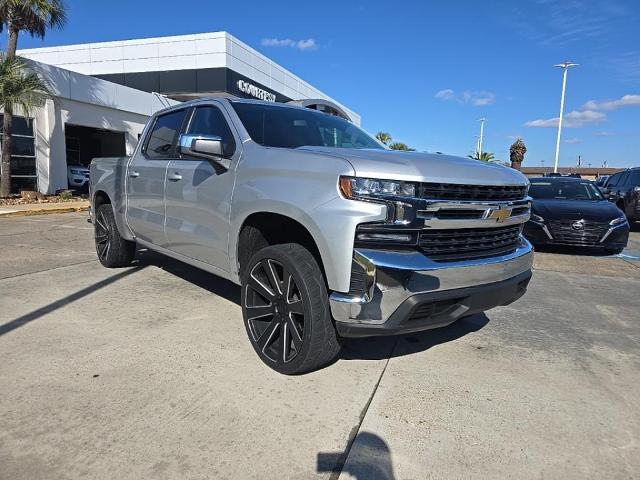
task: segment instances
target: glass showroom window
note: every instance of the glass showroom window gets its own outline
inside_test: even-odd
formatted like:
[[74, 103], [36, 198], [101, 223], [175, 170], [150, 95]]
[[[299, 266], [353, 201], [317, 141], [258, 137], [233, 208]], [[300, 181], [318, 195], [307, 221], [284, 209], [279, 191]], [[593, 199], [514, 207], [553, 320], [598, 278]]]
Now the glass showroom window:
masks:
[[[35, 190], [37, 187], [37, 176], [35, 150], [34, 123], [33, 119], [28, 119], [18, 116], [14, 116], [12, 128], [13, 152], [11, 157], [12, 189], [17, 192], [21, 190]], [[0, 113], [0, 141], [2, 144], [4, 139], [3, 122], [3, 115]]]

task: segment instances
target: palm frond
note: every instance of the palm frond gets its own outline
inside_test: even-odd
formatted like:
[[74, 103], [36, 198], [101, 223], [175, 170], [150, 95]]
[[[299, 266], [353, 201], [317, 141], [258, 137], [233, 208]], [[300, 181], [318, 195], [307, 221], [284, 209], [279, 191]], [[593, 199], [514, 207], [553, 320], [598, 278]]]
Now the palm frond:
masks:
[[4, 55], [0, 55], [0, 108], [9, 108], [12, 110], [21, 109], [25, 116], [31, 116], [33, 109], [43, 106], [46, 100], [51, 96], [49, 86], [35, 73], [28, 70], [23, 61], [19, 58], [9, 58]]
[[63, 0], [0, 0], [0, 32], [3, 25], [21, 31], [26, 31], [32, 36], [40, 38], [44, 38], [45, 34], [48, 29], [59, 28], [65, 25], [67, 19], [66, 12], [66, 6]]

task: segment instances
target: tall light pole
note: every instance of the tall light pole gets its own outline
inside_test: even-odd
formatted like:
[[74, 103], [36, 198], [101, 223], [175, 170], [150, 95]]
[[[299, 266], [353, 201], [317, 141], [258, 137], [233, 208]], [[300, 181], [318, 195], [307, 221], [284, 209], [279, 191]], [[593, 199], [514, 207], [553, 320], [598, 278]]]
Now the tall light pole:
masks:
[[480, 134], [478, 138], [477, 150], [478, 158], [479, 160], [481, 157], [482, 153], [484, 129], [484, 124], [486, 120], [484, 117], [477, 120], [480, 122]]
[[555, 156], [554, 173], [557, 173], [558, 168], [559, 154], [561, 134], [563, 118], [564, 104], [565, 93], [566, 89], [567, 73], [570, 67], [578, 66], [578, 64], [568, 61], [564, 61], [566, 62], [559, 64], [553, 66], [563, 68], [563, 77], [561, 98], [559, 119], [557, 137]]

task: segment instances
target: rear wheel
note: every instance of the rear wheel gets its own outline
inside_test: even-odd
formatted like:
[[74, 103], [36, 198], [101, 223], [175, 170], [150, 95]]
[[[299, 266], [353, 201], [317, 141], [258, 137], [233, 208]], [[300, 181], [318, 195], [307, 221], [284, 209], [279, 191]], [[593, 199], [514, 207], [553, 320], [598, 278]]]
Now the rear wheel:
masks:
[[104, 266], [110, 268], [122, 267], [130, 265], [135, 255], [135, 242], [128, 241], [120, 236], [115, 220], [114, 214], [110, 204], [102, 204], [97, 207], [95, 211], [96, 218], [94, 222], [96, 251], [100, 262]]
[[243, 269], [241, 298], [244, 321], [248, 336], [257, 354], [265, 364], [280, 373], [291, 375], [307, 372], [324, 366], [334, 359], [340, 350], [338, 337], [331, 318], [326, 287], [322, 273], [313, 255], [299, 244], [283, 244], [266, 247], [257, 252]]

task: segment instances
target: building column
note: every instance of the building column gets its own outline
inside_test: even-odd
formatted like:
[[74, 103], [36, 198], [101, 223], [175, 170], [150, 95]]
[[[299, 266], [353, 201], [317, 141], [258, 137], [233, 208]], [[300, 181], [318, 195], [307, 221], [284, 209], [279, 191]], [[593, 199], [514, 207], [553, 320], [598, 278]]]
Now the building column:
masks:
[[52, 194], [59, 190], [68, 188], [67, 178], [66, 153], [62, 112], [55, 100], [48, 99], [43, 108], [38, 111], [36, 118], [36, 143], [37, 147], [36, 158], [38, 177], [38, 188], [41, 193]]

